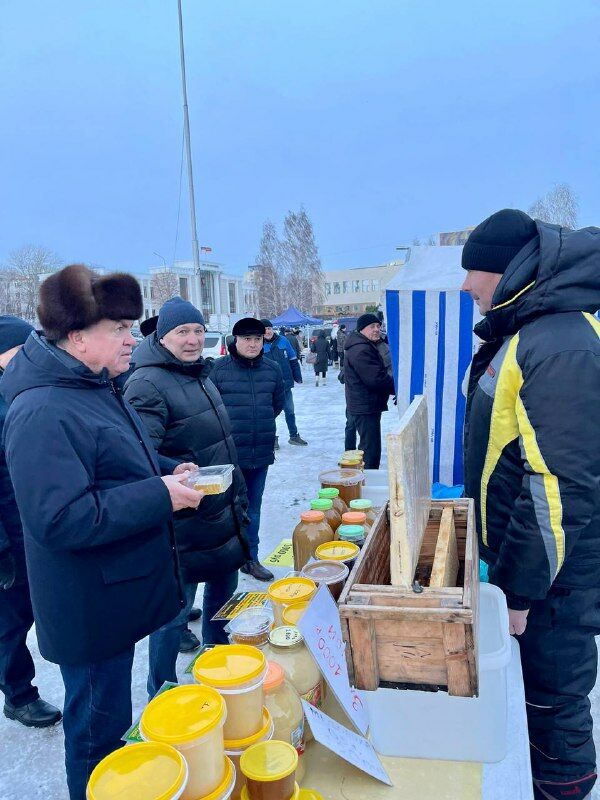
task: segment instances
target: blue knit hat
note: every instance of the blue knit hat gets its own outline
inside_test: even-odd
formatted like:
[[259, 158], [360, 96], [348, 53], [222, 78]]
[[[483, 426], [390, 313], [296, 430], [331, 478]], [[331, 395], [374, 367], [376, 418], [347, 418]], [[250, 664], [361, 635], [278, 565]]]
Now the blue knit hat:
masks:
[[24, 344], [26, 340], [34, 329], [29, 323], [17, 317], [8, 315], [0, 316], [0, 353], [4, 353], [19, 345]]
[[200, 324], [205, 326], [204, 318], [201, 312], [191, 303], [177, 296], [164, 303], [159, 312], [156, 330], [158, 339], [162, 338], [174, 328], [184, 324]]

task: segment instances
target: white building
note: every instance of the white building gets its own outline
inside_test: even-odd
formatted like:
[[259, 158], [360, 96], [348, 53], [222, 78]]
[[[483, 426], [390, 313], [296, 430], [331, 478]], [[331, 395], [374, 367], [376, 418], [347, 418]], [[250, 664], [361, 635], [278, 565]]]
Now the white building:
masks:
[[324, 303], [313, 307], [312, 312], [315, 316], [325, 319], [333, 319], [339, 316], [359, 316], [369, 309], [376, 309], [381, 305], [382, 297], [386, 287], [401, 268], [404, 261], [398, 260], [383, 265], [335, 270], [324, 271], [324, 280], [325, 296]]

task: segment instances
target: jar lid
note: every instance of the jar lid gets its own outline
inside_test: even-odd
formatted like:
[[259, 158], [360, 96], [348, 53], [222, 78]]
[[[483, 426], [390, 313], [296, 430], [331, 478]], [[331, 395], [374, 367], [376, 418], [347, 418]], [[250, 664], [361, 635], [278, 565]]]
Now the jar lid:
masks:
[[261, 650], [250, 645], [230, 644], [232, 645], [218, 645], [204, 653], [195, 661], [193, 671], [194, 677], [198, 682], [219, 688], [226, 688], [249, 682], [263, 674], [266, 667], [266, 658]]
[[317, 510], [310, 510], [301, 513], [300, 517], [303, 522], [314, 523], [320, 522], [324, 520], [324, 515], [323, 511]]
[[167, 744], [156, 742], [143, 742], [120, 748], [103, 759], [94, 769], [88, 782], [87, 793], [88, 800], [114, 800], [120, 797], [130, 797], [134, 796], [140, 800], [168, 800], [178, 794], [187, 782], [187, 765], [182, 755], [174, 748]]
[[263, 782], [273, 782], [286, 778], [296, 770], [298, 763], [298, 754], [296, 749], [289, 743], [277, 740], [272, 740], [254, 745], [244, 752], [240, 759], [240, 769], [247, 779]]
[[339, 497], [339, 489], [332, 487], [327, 487], [325, 488], [321, 488], [318, 493], [320, 498], [333, 499]]
[[345, 457], [345, 456], [340, 459], [340, 466], [344, 468], [347, 467], [359, 467], [362, 462], [362, 458], [358, 456], [352, 457]]
[[364, 539], [365, 533], [363, 525], [342, 525], [338, 527], [337, 533], [340, 538], [350, 541], [359, 540]]
[[316, 585], [310, 579], [303, 577], [292, 577], [280, 579], [271, 584], [268, 588], [268, 595], [271, 600], [280, 603], [289, 603], [293, 601], [306, 600], [310, 599], [316, 591]]
[[326, 471], [320, 474], [318, 478], [320, 483], [330, 483], [344, 486], [360, 484], [364, 479], [364, 473], [360, 470], [352, 468], [340, 468]]
[[251, 636], [267, 632], [272, 626], [274, 618], [272, 610], [267, 607], [251, 607], [242, 611], [229, 622], [227, 628], [228, 632], [242, 636]]
[[342, 525], [364, 525], [366, 521], [366, 516], [364, 512], [360, 511], [351, 511], [345, 512], [342, 516]]
[[346, 564], [338, 561], [319, 561], [305, 566], [302, 572], [316, 582], [328, 584], [333, 584], [345, 581], [349, 574], [349, 570]]
[[363, 512], [372, 508], [373, 504], [371, 500], [365, 499], [357, 499], [355, 500], [351, 500], [349, 504], [350, 508], [356, 511], [361, 511]]
[[316, 558], [320, 560], [331, 561], [348, 561], [357, 557], [360, 549], [355, 543], [343, 541], [333, 541], [321, 544], [316, 548], [315, 553]]
[[324, 511], [330, 510], [333, 506], [333, 500], [325, 498], [319, 498], [311, 501], [311, 509], [315, 510]]
[[269, 636], [269, 641], [272, 646], [283, 648], [292, 647], [296, 646], [304, 641], [302, 634], [297, 627], [288, 625], [289, 626], [280, 626], [273, 629]]
[[268, 661], [267, 666], [267, 672], [264, 681], [264, 687], [265, 691], [269, 692], [283, 684], [285, 675], [282, 667], [276, 661]]
[[271, 715], [267, 707], [263, 707], [262, 725], [258, 732], [247, 738], [234, 740], [232, 739], [224, 741], [224, 746], [226, 751], [233, 751], [244, 750], [256, 743], [267, 737], [272, 728], [273, 723]]
[[356, 449], [352, 450], [347, 450], [343, 452], [342, 458], [358, 458], [362, 459], [364, 456], [364, 450]]
[[236, 777], [235, 772], [235, 766], [229, 757], [225, 756], [224, 776], [222, 781], [213, 792], [207, 795], [203, 796], [202, 800], [222, 800], [225, 798], [230, 797], [234, 789]]
[[[283, 609], [282, 618], [285, 625], [290, 626], [295, 626], [305, 612], [309, 605], [309, 601], [297, 601], [288, 605]], [[354, 545], [359, 551], [358, 546]]]
[[140, 731], [144, 739], [171, 744], [182, 744], [203, 737], [225, 721], [227, 712], [224, 699], [214, 688], [192, 684], [177, 686], [155, 697], [143, 711], [140, 722]]

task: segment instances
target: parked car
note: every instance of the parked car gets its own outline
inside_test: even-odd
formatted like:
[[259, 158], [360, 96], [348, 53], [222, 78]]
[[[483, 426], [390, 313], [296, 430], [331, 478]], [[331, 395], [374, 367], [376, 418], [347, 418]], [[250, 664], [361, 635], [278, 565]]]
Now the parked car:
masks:
[[205, 340], [202, 354], [204, 358], [211, 358], [215, 359], [225, 355], [227, 355], [227, 335], [216, 331], [211, 331], [207, 330], [205, 334]]
[[318, 326], [311, 329], [311, 332], [309, 342], [312, 345], [316, 340], [321, 331], [324, 330], [326, 335], [326, 338], [330, 339], [331, 337], [332, 327], [326, 327]]

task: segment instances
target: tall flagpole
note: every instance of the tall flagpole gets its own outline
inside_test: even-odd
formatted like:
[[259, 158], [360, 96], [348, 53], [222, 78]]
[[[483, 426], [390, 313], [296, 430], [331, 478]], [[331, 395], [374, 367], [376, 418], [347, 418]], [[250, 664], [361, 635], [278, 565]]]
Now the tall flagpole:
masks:
[[178, 0], [179, 31], [180, 47], [180, 55], [182, 84], [184, 119], [184, 132], [188, 178], [189, 198], [192, 244], [192, 254], [195, 274], [198, 274], [200, 267], [199, 251], [197, 235], [195, 203], [191, 148], [189, 118], [187, 96], [186, 75], [184, 45], [182, 11], [182, 7], [181, 0]]

